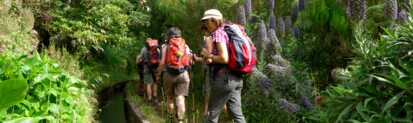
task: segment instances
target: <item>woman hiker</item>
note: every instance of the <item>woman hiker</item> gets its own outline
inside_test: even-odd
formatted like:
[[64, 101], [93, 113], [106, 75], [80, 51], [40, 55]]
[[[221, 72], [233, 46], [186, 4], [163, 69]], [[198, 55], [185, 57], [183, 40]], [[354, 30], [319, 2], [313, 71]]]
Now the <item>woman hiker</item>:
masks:
[[227, 34], [224, 30], [224, 19], [220, 11], [215, 9], [211, 9], [204, 12], [203, 18], [201, 19], [208, 32], [210, 33], [210, 38], [205, 39], [212, 40], [213, 44], [212, 52], [210, 52], [206, 49], [202, 49], [201, 55], [206, 59], [208, 59], [211, 68], [210, 89], [211, 89], [210, 94], [207, 114], [204, 119], [204, 123], [218, 123], [219, 116], [223, 109], [224, 105], [228, 104], [227, 105], [231, 115], [236, 123], [246, 123], [245, 118], [242, 112], [241, 105], [241, 91], [243, 86], [243, 82], [242, 78], [229, 71], [226, 64], [228, 63], [229, 58], [227, 49], [227, 45], [229, 38]]

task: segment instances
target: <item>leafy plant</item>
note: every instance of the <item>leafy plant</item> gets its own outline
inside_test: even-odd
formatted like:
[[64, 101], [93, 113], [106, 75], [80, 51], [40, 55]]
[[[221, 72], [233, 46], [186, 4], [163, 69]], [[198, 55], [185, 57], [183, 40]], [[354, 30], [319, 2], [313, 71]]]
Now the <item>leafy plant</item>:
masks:
[[317, 86], [321, 88], [327, 87], [329, 83], [325, 83], [332, 80], [329, 74], [331, 70], [337, 67], [345, 66], [349, 63], [349, 59], [352, 55], [350, 44], [351, 40], [351, 25], [347, 18], [342, 5], [335, 0], [314, 0], [312, 1], [308, 1], [306, 8], [301, 13], [295, 25], [299, 28], [302, 35], [298, 38], [299, 42], [296, 49], [294, 56], [309, 65], [313, 74], [317, 76], [316, 78]]
[[75, 77], [69, 75], [59, 67], [59, 64], [57, 64], [44, 55], [35, 54], [31, 57], [14, 55], [10, 53], [0, 54], [0, 85], [2, 98], [1, 103], [1, 107], [6, 109], [0, 116], [0, 121], [5, 122], [41, 121], [56, 122], [67, 122], [71, 121], [82, 122], [89, 122], [93, 120], [94, 107], [94, 103], [93, 91], [89, 89], [87, 83]]
[[410, 40], [413, 40], [409, 36], [413, 30], [408, 26], [413, 25], [411, 21], [406, 25], [401, 25], [393, 30], [389, 30], [385, 29], [386, 33], [381, 39], [377, 39], [371, 38], [368, 34], [361, 31], [356, 31], [356, 38], [355, 51], [358, 55], [353, 62], [348, 68], [352, 78], [348, 81], [329, 88], [323, 94], [328, 98], [324, 107], [321, 107], [318, 114], [327, 114], [309, 121], [328, 122], [352, 122], [356, 123], [365, 122], [412, 122], [413, 116], [412, 94], [413, 74], [413, 63], [412, 58], [409, 54], [412, 44]]
[[[150, 17], [145, 9], [145, 6], [126, 0], [83, 0], [76, 2], [68, 3], [63, 0], [59, 0], [55, 1], [41, 1], [39, 4], [49, 5], [38, 8], [37, 6], [31, 6], [39, 17], [38, 21], [44, 23], [38, 23], [38, 27], [43, 28], [51, 35], [50, 41], [58, 47], [67, 49], [71, 53], [80, 53], [81, 55], [92, 54], [98, 54], [103, 52], [103, 45], [120, 46], [131, 45], [137, 37], [141, 36], [141, 32], [150, 24], [149, 21]], [[45, 45], [49, 44], [46, 42], [41, 42]], [[47, 17], [51, 19], [44, 19]]]
[[25, 80], [21, 79], [10, 79], [12, 80], [8, 80], [0, 82], [0, 96], [2, 97], [0, 100], [0, 111], [23, 100], [27, 92], [28, 88], [27, 82]]

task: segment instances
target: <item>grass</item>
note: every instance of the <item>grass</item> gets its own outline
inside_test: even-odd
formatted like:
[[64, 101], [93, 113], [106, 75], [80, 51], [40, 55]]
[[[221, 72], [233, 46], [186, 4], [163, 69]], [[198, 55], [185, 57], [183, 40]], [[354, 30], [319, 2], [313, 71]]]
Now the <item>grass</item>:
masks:
[[146, 117], [148, 121], [155, 123], [161, 123], [166, 122], [166, 121], [165, 117], [162, 117], [160, 112], [156, 112], [158, 111], [152, 106], [144, 102], [144, 101], [136, 92], [136, 87], [134, 84], [136, 83], [130, 83], [132, 82], [126, 84], [128, 85], [126, 87], [127, 95], [139, 109], [145, 116]]

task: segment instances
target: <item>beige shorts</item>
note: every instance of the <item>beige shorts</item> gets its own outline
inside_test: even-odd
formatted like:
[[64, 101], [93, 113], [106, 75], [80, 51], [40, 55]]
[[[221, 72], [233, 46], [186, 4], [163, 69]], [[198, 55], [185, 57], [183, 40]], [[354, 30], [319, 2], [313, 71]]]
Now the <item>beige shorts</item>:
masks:
[[190, 80], [188, 72], [184, 72], [177, 75], [173, 75], [167, 72], [164, 72], [163, 79], [164, 81], [166, 94], [169, 96], [187, 96], [188, 94]]

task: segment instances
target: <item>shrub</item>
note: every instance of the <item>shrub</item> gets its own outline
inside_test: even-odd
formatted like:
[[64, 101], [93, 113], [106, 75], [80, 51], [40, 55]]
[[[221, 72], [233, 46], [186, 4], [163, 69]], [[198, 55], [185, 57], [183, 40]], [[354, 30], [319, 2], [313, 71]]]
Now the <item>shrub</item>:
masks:
[[[14, 102], [10, 105], [9, 104], [0, 111], [0, 121], [12, 121], [17, 122], [27, 121], [66, 122], [91, 122], [94, 120], [93, 116], [95, 111], [94, 108], [96, 102], [92, 90], [88, 88], [89, 85], [84, 81], [70, 75], [61, 69], [59, 65], [44, 55], [40, 55], [36, 54], [31, 57], [22, 55], [24, 56], [13, 55], [9, 53], [0, 54], [0, 87], [4, 89], [4, 86], [11, 88], [23, 84], [27, 84], [26, 88], [25, 86], [11, 90], [2, 90], [1, 94], [10, 94], [21, 93], [25, 96], [22, 96], [21, 100]], [[4, 85], [12, 81], [16, 84], [12, 85]], [[3, 100], [0, 105], [0, 106], [4, 106]], [[12, 98], [3, 97], [6, 99], [14, 99]]]
[[374, 39], [359, 27], [355, 33], [356, 39], [355, 47], [357, 55], [352, 64], [348, 67], [349, 73], [351, 77], [349, 81], [332, 86], [325, 91], [324, 95], [328, 98], [325, 107], [321, 107], [320, 113], [315, 113], [317, 118], [316, 122], [412, 122], [413, 113], [413, 106], [411, 102], [413, 78], [413, 57], [411, 53], [413, 44], [412, 40], [413, 24], [410, 19], [409, 24], [400, 26], [394, 30], [386, 30], [386, 34], [382, 35], [382, 39]]

